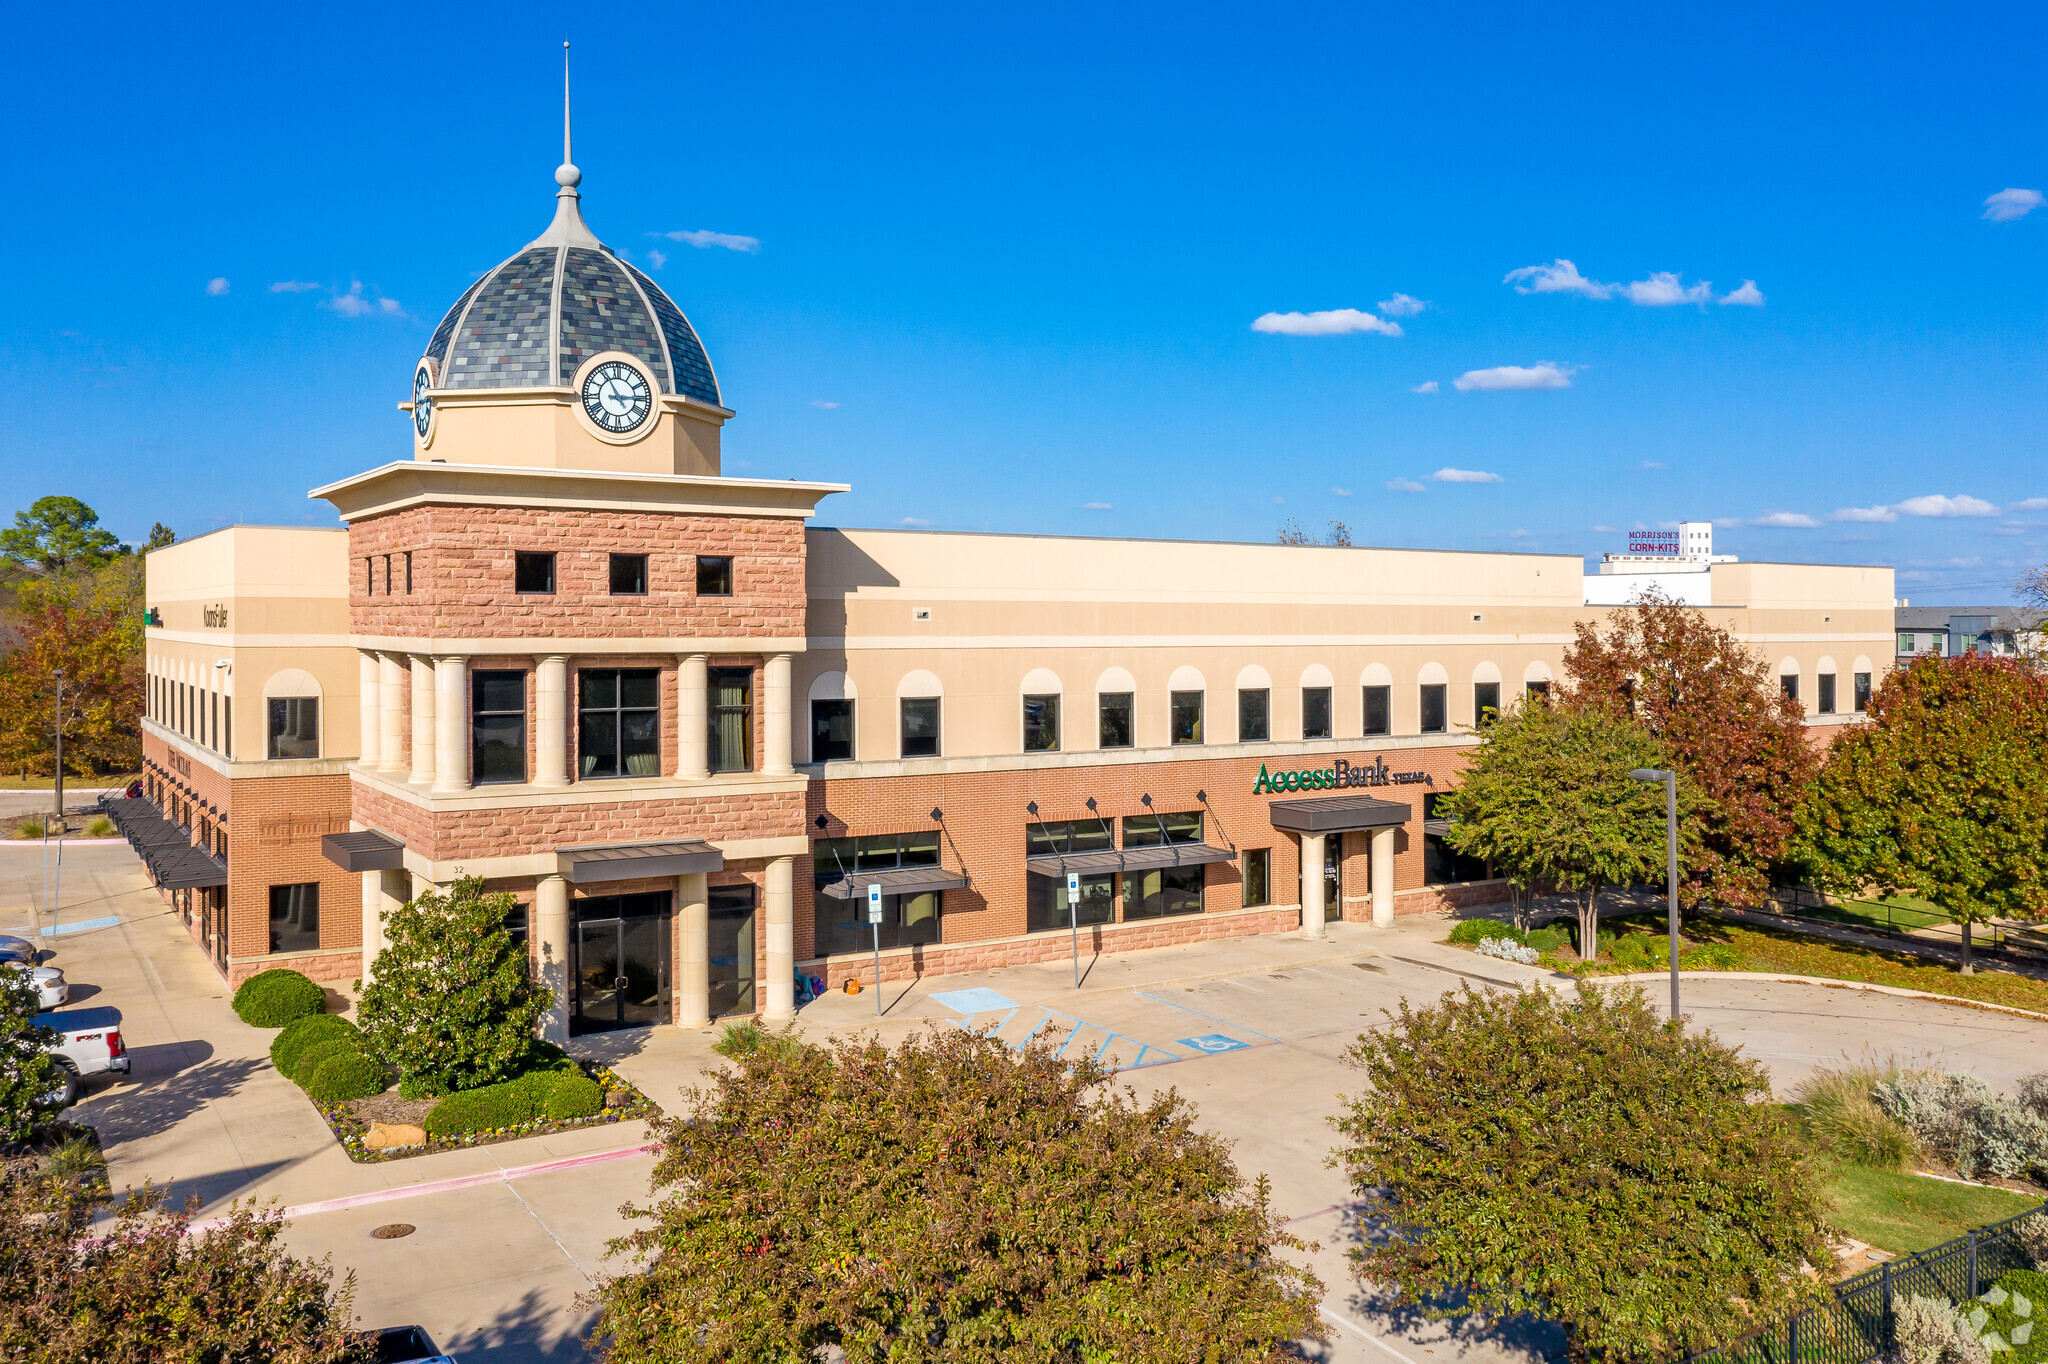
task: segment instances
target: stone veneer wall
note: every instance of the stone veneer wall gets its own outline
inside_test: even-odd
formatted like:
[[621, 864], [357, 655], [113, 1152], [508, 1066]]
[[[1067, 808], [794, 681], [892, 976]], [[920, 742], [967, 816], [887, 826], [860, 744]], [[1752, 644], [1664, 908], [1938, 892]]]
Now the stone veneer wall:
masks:
[[669, 838], [699, 838], [712, 841], [796, 835], [802, 831], [803, 793], [791, 792], [608, 801], [583, 804], [544, 804], [435, 812], [363, 783], [356, 783], [352, 796], [355, 820], [399, 838], [412, 851], [431, 860], [520, 856], [562, 847]]

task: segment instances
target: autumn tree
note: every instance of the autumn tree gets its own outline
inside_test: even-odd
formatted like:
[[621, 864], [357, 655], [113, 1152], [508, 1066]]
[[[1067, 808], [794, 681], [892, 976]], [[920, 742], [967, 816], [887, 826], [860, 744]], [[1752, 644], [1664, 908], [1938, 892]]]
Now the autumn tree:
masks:
[[[1519, 887], [1545, 882], [1580, 896], [1580, 952], [1588, 961], [1597, 954], [1597, 895], [1602, 888], [1656, 878], [1665, 867], [1667, 832], [1663, 792], [1628, 779], [1632, 769], [1667, 765], [1662, 747], [1634, 722], [1603, 708], [1521, 704], [1490, 725], [1456, 787], [1438, 797], [1437, 812], [1451, 821], [1445, 840], [1461, 853], [1488, 860]], [[1696, 855], [1697, 797], [1681, 783], [1681, 869]]]
[[1089, 1059], [1062, 1058], [1048, 1039], [1019, 1052], [972, 1031], [916, 1035], [892, 1051], [871, 1038], [746, 1048], [663, 1129], [654, 1207], [628, 1210], [649, 1225], [612, 1246], [642, 1266], [601, 1285], [596, 1336], [606, 1364], [817, 1359], [835, 1345], [850, 1364], [969, 1360], [1121, 1361], [1125, 1364], [1268, 1361], [1295, 1339], [1317, 1335], [1318, 1281], [1278, 1252], [1302, 1249], [1270, 1207], [1265, 1186], [1239, 1176], [1224, 1141], [1199, 1129], [1193, 1109], [1173, 1091], [1141, 1100]]
[[2020, 660], [1973, 655], [1948, 658], [1924, 655], [1889, 676], [1870, 701], [1870, 721], [1838, 738], [1799, 813], [1795, 853], [1816, 885], [1835, 894], [1909, 893], [1935, 904], [1961, 926], [1962, 970], [1970, 972], [1971, 926], [1995, 917], [2048, 918], [2048, 675]]
[[[57, 725], [63, 725], [65, 768], [76, 775], [133, 770], [140, 762], [139, 721], [144, 701], [145, 683], [138, 622], [131, 613], [90, 600], [70, 601], [30, 593], [26, 586], [14, 623], [21, 635], [17, 647], [0, 661], [0, 771], [48, 771], [53, 757]], [[61, 716], [57, 708], [58, 670], [63, 671]]]
[[1686, 895], [1738, 905], [1759, 903], [1769, 891], [1772, 868], [1782, 862], [1793, 833], [1795, 812], [1818, 767], [1798, 703], [1784, 696], [1765, 659], [1697, 611], [1652, 588], [1628, 606], [1610, 612], [1604, 627], [1582, 621], [1563, 659], [1569, 678], [1567, 705], [1597, 707], [1632, 718], [1663, 745], [1680, 776], [1680, 786], [1703, 797], [1694, 816], [1696, 847], [1683, 870]]
[[95, 567], [128, 550], [117, 537], [99, 526], [97, 513], [80, 499], [67, 496], [45, 496], [35, 501], [27, 511], [16, 513], [14, 527], [0, 529], [0, 559], [45, 572], [60, 572], [73, 567]]

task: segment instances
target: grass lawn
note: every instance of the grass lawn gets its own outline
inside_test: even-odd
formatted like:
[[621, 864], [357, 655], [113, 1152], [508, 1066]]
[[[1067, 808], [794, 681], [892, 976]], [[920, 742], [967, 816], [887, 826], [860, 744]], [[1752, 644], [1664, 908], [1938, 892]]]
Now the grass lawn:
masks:
[[1812, 937], [1760, 929], [1722, 921], [1709, 927], [1707, 934], [1736, 948], [1742, 954], [1744, 970], [1850, 980], [1917, 990], [2048, 1013], [2048, 982], [1988, 969], [1967, 977], [1951, 966], [1900, 952], [1847, 946]]
[[1966, 1231], [2040, 1206], [2042, 1200], [2002, 1190], [1976, 1187], [1910, 1175], [1891, 1174], [1844, 1162], [1830, 1170], [1826, 1189], [1835, 1206], [1834, 1226], [1848, 1235], [1882, 1249], [1898, 1253], [1923, 1250], [1963, 1235]]
[[[138, 778], [139, 773], [88, 777], [66, 776], [65, 783], [67, 796], [74, 791], [108, 789], [124, 787]], [[24, 778], [18, 774], [0, 775], [0, 791], [53, 790], [54, 780], [48, 776]]]
[[1909, 896], [1900, 895], [1878, 900], [1843, 900], [1826, 906], [1802, 907], [1798, 912], [1803, 916], [1835, 921], [1850, 925], [1865, 925], [1901, 931], [1951, 923], [1951, 918], [1928, 902]]

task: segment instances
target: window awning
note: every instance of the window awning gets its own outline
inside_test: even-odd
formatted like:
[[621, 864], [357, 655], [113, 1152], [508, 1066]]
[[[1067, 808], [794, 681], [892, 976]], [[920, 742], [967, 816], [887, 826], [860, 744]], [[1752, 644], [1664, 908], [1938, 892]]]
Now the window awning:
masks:
[[1269, 807], [1270, 822], [1274, 829], [1311, 835], [1390, 828], [1405, 825], [1413, 815], [1411, 805], [1360, 795], [1348, 795], [1304, 800], [1275, 801]]
[[582, 885], [720, 871], [724, 868], [723, 852], [701, 840], [664, 840], [561, 848], [556, 849], [559, 873], [573, 884]]
[[195, 846], [188, 845], [185, 849], [171, 852], [153, 867], [158, 886], [165, 889], [180, 889], [225, 886], [228, 880], [226, 866]]
[[1450, 819], [1426, 819], [1423, 825], [1425, 834], [1441, 837], [1449, 833], [1453, 823]]
[[964, 874], [941, 866], [928, 866], [852, 872], [819, 886], [819, 893], [832, 898], [850, 900], [865, 899], [869, 885], [878, 885], [884, 894], [913, 894], [964, 888], [970, 883]]
[[1063, 854], [1057, 853], [1033, 855], [1025, 858], [1028, 873], [1058, 878], [1073, 873], [1088, 875], [1118, 872], [1129, 872], [1235, 861], [1236, 851], [1199, 843], [1177, 843], [1122, 849], [1106, 849]]
[[404, 843], [373, 829], [321, 836], [321, 853], [328, 861], [351, 873], [403, 869]]

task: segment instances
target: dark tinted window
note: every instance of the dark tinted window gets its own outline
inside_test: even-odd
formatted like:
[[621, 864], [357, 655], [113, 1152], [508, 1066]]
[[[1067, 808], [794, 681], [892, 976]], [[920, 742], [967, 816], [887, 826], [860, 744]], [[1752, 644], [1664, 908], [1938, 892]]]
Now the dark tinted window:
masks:
[[[1439, 835], [1425, 833], [1425, 883], [1435, 885], [1465, 883], [1487, 879], [1488, 870], [1484, 861], [1456, 851]], [[1426, 792], [1424, 796], [1424, 819], [1429, 820], [1439, 818], [1437, 806], [1443, 792]]]
[[1500, 684], [1496, 682], [1474, 683], [1474, 717], [1476, 723], [1483, 724], [1498, 717], [1500, 709]]
[[1441, 733], [1447, 730], [1446, 700], [1448, 687], [1444, 684], [1425, 684], [1420, 687], [1420, 730], [1424, 733]]
[[271, 886], [269, 913], [269, 952], [276, 953], [317, 950], [319, 945], [318, 924], [318, 886], [316, 882]]
[[1867, 711], [1871, 697], [1872, 685], [1872, 674], [1868, 672], [1858, 672], [1853, 675], [1854, 697], [1854, 708], [1856, 713], [1863, 713]]
[[1239, 689], [1238, 694], [1238, 741], [1244, 743], [1269, 741], [1270, 736], [1270, 692], [1265, 689]]
[[1155, 846], [1163, 844], [1201, 843], [1203, 835], [1203, 814], [1199, 811], [1149, 813], [1127, 816], [1123, 820], [1123, 847], [1128, 848]]
[[1525, 690], [1528, 695], [1535, 696], [1548, 696], [1551, 683], [1547, 680], [1533, 680], [1525, 683]]
[[1270, 895], [1270, 849], [1253, 849], [1242, 852], [1242, 904], [1246, 907], [1256, 907], [1268, 904]]
[[1798, 674], [1785, 674], [1780, 677], [1781, 692], [1784, 696], [1797, 702], [1800, 694], [1799, 687], [1800, 680]]
[[816, 762], [853, 760], [854, 754], [854, 701], [846, 699], [832, 700], [815, 700], [811, 702], [811, 761]]
[[521, 671], [477, 671], [472, 678], [472, 775], [475, 783], [523, 783], [526, 779], [525, 673]]
[[606, 670], [580, 670], [578, 729], [579, 777], [659, 776], [659, 717], [658, 672], [654, 670]]
[[555, 592], [555, 557], [554, 553], [516, 552], [515, 557], [515, 589], [517, 593], [547, 594]]
[[272, 698], [267, 701], [268, 717], [268, 757], [272, 759], [319, 758], [318, 698]]
[[1170, 693], [1170, 742], [1176, 745], [1203, 744], [1203, 691], [1176, 691]]
[[1303, 716], [1303, 739], [1328, 739], [1333, 735], [1332, 704], [1332, 689], [1325, 687], [1303, 688], [1302, 698]]
[[1390, 734], [1390, 686], [1364, 686], [1363, 691], [1363, 734], [1369, 736]]
[[733, 594], [733, 562], [730, 556], [697, 556], [697, 582], [696, 591], [698, 596], [729, 596]]
[[1123, 876], [1123, 917], [1126, 921], [1187, 914], [1202, 913], [1206, 867], [1198, 866], [1184, 868], [1167, 868], [1127, 873]]
[[901, 756], [906, 758], [940, 755], [940, 698], [903, 698], [900, 702], [901, 734]]
[[[1034, 932], [1113, 922], [1116, 918], [1116, 877], [1114, 873], [1081, 874], [1079, 905], [1070, 906], [1064, 874], [1049, 875], [1026, 872], [1027, 931]], [[1033, 822], [1026, 825], [1026, 853], [1032, 856], [1105, 850], [1112, 845], [1108, 822], [1097, 819]]]
[[1133, 743], [1133, 698], [1131, 693], [1101, 693], [1098, 698], [1099, 720], [1099, 748], [1129, 748]]
[[1834, 714], [1836, 709], [1836, 675], [1831, 673], [1818, 674], [1817, 703], [1818, 712], [1822, 714]]
[[1023, 747], [1025, 752], [1047, 752], [1060, 750], [1059, 718], [1060, 714], [1060, 696], [1055, 695], [1028, 695], [1023, 697]]
[[615, 553], [610, 555], [610, 592], [614, 595], [645, 595], [648, 589], [647, 556], [643, 554], [621, 554]]

